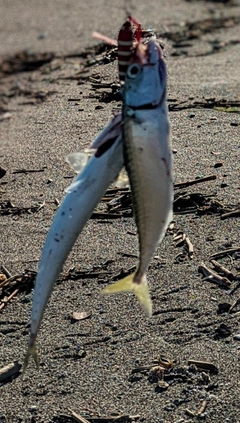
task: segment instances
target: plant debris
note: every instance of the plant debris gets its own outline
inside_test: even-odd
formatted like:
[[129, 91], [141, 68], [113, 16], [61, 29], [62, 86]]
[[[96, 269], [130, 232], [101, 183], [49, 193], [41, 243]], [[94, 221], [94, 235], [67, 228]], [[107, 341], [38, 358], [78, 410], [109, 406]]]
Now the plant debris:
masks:
[[7, 382], [5, 381], [11, 377], [16, 376], [18, 375], [20, 371], [22, 366], [21, 364], [17, 362], [13, 362], [4, 367], [0, 369], [0, 383]]
[[25, 214], [33, 214], [38, 212], [45, 206], [45, 202], [38, 204], [34, 206], [24, 207], [20, 207], [16, 206], [9, 200], [1, 202], [0, 203], [0, 215], [10, 215], [14, 216], [18, 215], [19, 216]]
[[9, 277], [3, 279], [5, 280], [0, 281], [0, 311], [6, 306], [9, 301], [13, 298], [20, 292], [30, 293], [33, 288], [36, 275], [36, 271], [26, 270], [25, 272]]
[[198, 271], [204, 275], [204, 280], [208, 280], [218, 285], [223, 288], [228, 289], [230, 288], [231, 282], [225, 277], [223, 277], [219, 275], [211, 269], [207, 267], [204, 263], [200, 263], [202, 264], [198, 267]]

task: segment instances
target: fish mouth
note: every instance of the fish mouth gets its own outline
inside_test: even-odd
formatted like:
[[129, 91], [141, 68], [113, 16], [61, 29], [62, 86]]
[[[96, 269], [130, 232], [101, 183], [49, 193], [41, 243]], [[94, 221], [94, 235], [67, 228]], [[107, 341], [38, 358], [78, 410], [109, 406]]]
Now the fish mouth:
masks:
[[135, 63], [136, 63], [142, 66], [151, 65], [156, 65], [163, 57], [162, 49], [161, 48], [157, 42], [155, 37], [153, 37], [146, 43], [138, 42], [135, 46], [131, 58], [129, 62], [129, 65]]
[[142, 66], [146, 65], [148, 62], [148, 44], [143, 44], [142, 42], [138, 42], [133, 51], [132, 56], [129, 62], [129, 64], [130, 64], [136, 63]]

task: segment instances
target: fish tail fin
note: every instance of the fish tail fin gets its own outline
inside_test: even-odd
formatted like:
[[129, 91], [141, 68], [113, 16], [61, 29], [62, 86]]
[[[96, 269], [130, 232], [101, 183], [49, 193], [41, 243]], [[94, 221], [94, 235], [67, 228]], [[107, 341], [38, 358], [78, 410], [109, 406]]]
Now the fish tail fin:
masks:
[[109, 294], [113, 293], [131, 291], [129, 292], [134, 292], [138, 300], [148, 316], [152, 316], [152, 303], [148, 288], [147, 279], [145, 274], [141, 277], [140, 283], [134, 282], [135, 274], [134, 273], [108, 286], [102, 290], [102, 294]]
[[24, 361], [23, 370], [23, 374], [24, 374], [27, 368], [29, 361], [30, 356], [32, 356], [36, 364], [37, 368], [39, 368], [39, 361], [37, 353], [36, 345], [35, 341], [31, 343], [30, 342]]

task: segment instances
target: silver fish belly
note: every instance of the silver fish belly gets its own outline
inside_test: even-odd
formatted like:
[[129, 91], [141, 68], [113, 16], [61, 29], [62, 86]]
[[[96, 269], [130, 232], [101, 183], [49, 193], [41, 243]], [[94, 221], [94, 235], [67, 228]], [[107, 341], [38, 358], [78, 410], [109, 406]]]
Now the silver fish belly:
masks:
[[132, 191], [133, 207], [138, 233], [140, 254], [138, 267], [135, 273], [105, 288], [103, 293], [112, 293], [124, 291], [133, 291], [148, 315], [152, 315], [152, 304], [148, 289], [146, 272], [153, 253], [164, 236], [166, 230], [172, 218], [173, 191], [171, 149], [169, 122], [166, 98], [166, 71], [160, 47], [155, 40], [150, 40], [148, 44], [138, 43], [126, 73], [123, 106], [123, 140], [124, 160]]
[[134, 279], [136, 283], [140, 283], [142, 277], [146, 271], [150, 260], [154, 252], [164, 235], [170, 220], [172, 219], [172, 199], [173, 195], [172, 186], [172, 176], [170, 134], [169, 124], [166, 107], [160, 107], [150, 110], [143, 110], [135, 111], [133, 116], [125, 116], [124, 131], [125, 144], [127, 160], [126, 158], [126, 165], [132, 189], [133, 205], [135, 218], [138, 230], [140, 253], [140, 262]]
[[67, 193], [55, 216], [47, 236], [43, 249], [35, 285], [31, 317], [31, 328], [29, 345], [24, 364], [24, 369], [26, 369], [31, 354], [38, 366], [38, 361], [35, 343], [42, 317], [53, 288], [55, 282], [62, 269], [64, 263], [78, 236], [91, 215], [94, 209], [106, 191], [108, 187], [117, 177], [123, 165], [122, 138], [121, 140], [121, 132], [111, 147], [99, 157], [93, 156], [82, 171], [68, 188]]

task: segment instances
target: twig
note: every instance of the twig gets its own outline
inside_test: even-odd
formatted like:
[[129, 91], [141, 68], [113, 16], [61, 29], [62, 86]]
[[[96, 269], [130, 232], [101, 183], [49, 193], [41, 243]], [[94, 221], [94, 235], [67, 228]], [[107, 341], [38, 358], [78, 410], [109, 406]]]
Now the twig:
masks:
[[181, 232], [179, 232], [173, 236], [173, 240], [176, 241], [181, 240], [182, 242], [184, 234], [181, 230]]
[[44, 172], [45, 170], [45, 168], [41, 168], [43, 169], [18, 169], [12, 172], [13, 174], [24, 173], [33, 173]]
[[89, 420], [86, 419], [80, 415], [76, 413], [72, 410], [69, 407], [68, 409], [70, 413], [71, 413], [73, 418], [78, 422], [81, 423], [90, 423]]
[[196, 415], [199, 416], [203, 413], [205, 412], [208, 402], [209, 401], [204, 400], [202, 403], [202, 404], [198, 411]]
[[222, 258], [222, 257], [233, 254], [240, 251], [240, 247], [233, 247], [235, 248], [230, 248], [219, 252], [211, 255], [210, 259], [209, 260]]
[[[234, 286], [236, 287], [233, 287], [231, 291], [230, 290], [229, 295], [231, 295], [235, 293], [240, 287], [240, 282], [239, 282]], [[239, 277], [238, 278], [239, 280]]]
[[192, 359], [189, 359], [188, 361], [188, 365], [192, 365], [191, 364], [195, 365], [198, 369], [207, 370], [210, 372], [217, 373], [218, 373], [218, 367], [213, 364], [209, 362], [200, 361]]
[[190, 258], [190, 260], [193, 256], [193, 254], [194, 250], [193, 245], [188, 237], [186, 237], [185, 240], [185, 242], [188, 248], [188, 254]]
[[11, 278], [13, 276], [11, 274], [6, 267], [2, 264], [1, 267], [3, 272], [6, 274], [7, 278]]
[[44, 199], [43, 203], [42, 203], [37, 207], [35, 211], [37, 212], [41, 210], [45, 205], [45, 201]]
[[222, 220], [232, 217], [239, 217], [240, 215], [240, 209], [235, 209], [237, 210], [233, 210], [233, 211], [222, 214], [220, 218]]
[[15, 279], [17, 279], [23, 276], [22, 274], [17, 274], [13, 276], [12, 276], [5, 280], [6, 281], [1, 282], [0, 287], [0, 288], [7, 285], [11, 282], [15, 281]]
[[216, 180], [216, 175], [212, 175], [205, 177], [196, 179], [191, 181], [185, 182], [174, 184], [174, 188], [182, 188], [197, 184], [208, 181], [215, 180]]
[[189, 415], [191, 417], [195, 417], [196, 415], [196, 413], [191, 410], [187, 408], [185, 411], [187, 415]]
[[0, 283], [0, 288], [1, 288], [8, 284], [8, 279], [7, 278], [5, 279], [1, 282]]
[[9, 301], [18, 293], [19, 289], [20, 288], [18, 288], [14, 290], [6, 300], [2, 300], [2, 304], [0, 306], [0, 310], [2, 310]]
[[211, 260], [211, 262], [216, 270], [222, 273], [228, 278], [233, 279], [234, 277], [233, 273], [226, 268], [221, 264], [214, 260]]
[[184, 233], [180, 234], [181, 235], [175, 237], [174, 241], [178, 241], [175, 245], [175, 247], [177, 247], [181, 246], [186, 239], [186, 235], [187, 234]]
[[229, 310], [229, 313], [231, 313], [234, 308], [240, 303], [240, 298], [238, 298], [231, 306]]
[[207, 266], [202, 262], [200, 266], [198, 267], [198, 271], [204, 275], [205, 277], [205, 279], [209, 279], [211, 282], [215, 283], [224, 288], [229, 289], [230, 285], [230, 281], [227, 278], [223, 277], [222, 277], [216, 273], [211, 269], [207, 268]]
[[2, 382], [6, 379], [18, 373], [19, 373], [20, 370], [22, 366], [18, 362], [14, 362], [0, 369], [0, 382]]

